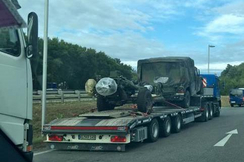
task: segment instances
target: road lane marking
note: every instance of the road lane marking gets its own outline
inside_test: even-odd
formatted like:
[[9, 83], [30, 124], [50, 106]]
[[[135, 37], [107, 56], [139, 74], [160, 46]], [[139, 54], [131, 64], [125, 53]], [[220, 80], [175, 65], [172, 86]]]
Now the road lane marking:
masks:
[[34, 157], [35, 156], [47, 153], [54, 151], [55, 150], [49, 150], [45, 151], [36, 153], [34, 153]]
[[229, 134], [213, 146], [222, 147], [223, 147], [227, 142], [233, 134], [238, 134], [238, 132], [237, 129], [233, 130], [232, 131], [225, 133], [227, 134]]

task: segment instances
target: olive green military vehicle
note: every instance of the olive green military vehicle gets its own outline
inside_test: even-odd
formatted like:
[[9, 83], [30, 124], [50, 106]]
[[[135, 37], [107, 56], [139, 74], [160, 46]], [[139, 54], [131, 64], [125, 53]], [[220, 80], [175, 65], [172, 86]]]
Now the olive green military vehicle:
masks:
[[151, 93], [157, 96], [162, 96], [166, 100], [172, 103], [174, 103], [185, 108], [189, 107], [190, 103], [191, 97], [202, 93], [203, 89], [202, 84], [202, 78], [200, 77], [200, 73], [198, 69], [194, 66], [194, 62], [191, 58], [187, 57], [162, 57], [160, 58], [155, 58], [140, 60], [138, 62], [137, 73], [138, 71], [138, 78], [140, 85], [158, 85], [154, 87]]
[[201, 78], [199, 74], [199, 70], [194, 66], [194, 62], [191, 58], [187, 57], [163, 57], [159, 58], [155, 58], [140, 60], [138, 62], [138, 69], [137, 67], [138, 79], [137, 84], [129, 80], [124, 77], [113, 72], [111, 73], [110, 77], [103, 78], [99, 80], [95, 87], [95, 92], [97, 96], [97, 105], [98, 111], [111, 110], [117, 106], [121, 106], [127, 103], [133, 103], [137, 104], [138, 110], [142, 112], [149, 112], [153, 105], [156, 104], [172, 103], [182, 107], [186, 108], [190, 107], [191, 97], [192, 96], [202, 93], [202, 83]]

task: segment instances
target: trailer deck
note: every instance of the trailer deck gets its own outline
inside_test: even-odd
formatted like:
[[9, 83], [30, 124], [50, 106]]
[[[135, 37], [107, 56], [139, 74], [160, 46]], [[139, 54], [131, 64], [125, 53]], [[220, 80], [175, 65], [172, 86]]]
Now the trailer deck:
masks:
[[58, 149], [79, 150], [96, 150], [125, 151], [125, 145], [134, 142], [141, 142], [148, 138], [147, 131], [148, 127], [152, 120], [156, 119], [160, 123], [164, 121], [169, 115], [173, 120], [176, 116], [181, 115], [181, 124], [186, 124], [194, 121], [198, 117], [202, 116], [202, 112], [199, 107], [191, 107], [187, 109], [176, 107], [155, 106], [150, 114], [140, 112], [134, 109], [121, 108], [117, 108], [117, 109], [99, 112], [93, 112], [85, 114], [79, 115], [78, 117], [59, 119], [57, 119], [46, 125], [44, 127], [43, 133], [46, 134], [47, 138], [45, 142], [52, 148]]

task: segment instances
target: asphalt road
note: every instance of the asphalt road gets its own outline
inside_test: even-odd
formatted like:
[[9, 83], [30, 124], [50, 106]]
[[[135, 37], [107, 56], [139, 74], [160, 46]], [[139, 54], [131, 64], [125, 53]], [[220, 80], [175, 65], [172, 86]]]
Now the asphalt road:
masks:
[[[240, 162], [244, 161], [244, 107], [236, 107], [232, 108], [222, 108], [221, 115], [219, 118], [214, 118], [206, 123], [196, 122], [186, 125], [179, 134], [172, 134], [166, 138], [160, 138], [156, 143], [135, 143], [131, 144], [126, 147], [126, 152], [101, 152], [79, 151], [53, 151], [51, 152], [38, 154], [34, 156], [34, 162], [106, 162], [159, 162], [224, 162]], [[228, 135], [225, 133], [236, 129], [238, 130], [238, 134], [233, 134], [228, 141], [223, 147], [213, 146]]]

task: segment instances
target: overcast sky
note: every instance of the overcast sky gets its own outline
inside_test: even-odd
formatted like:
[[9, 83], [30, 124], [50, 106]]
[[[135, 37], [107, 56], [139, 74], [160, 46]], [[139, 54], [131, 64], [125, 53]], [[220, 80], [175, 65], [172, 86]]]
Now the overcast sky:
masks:
[[[226, 64], [237, 65], [244, 62], [244, 1], [238, 0], [141, 0], [50, 0], [49, 13], [49, 37], [57, 37], [66, 41], [86, 47], [94, 48], [98, 51], [102, 51], [114, 58], [118, 58], [135, 68], [138, 59], [167, 56], [188, 56], [194, 59], [197, 67], [201, 69], [202, 72], [206, 72], [208, 56], [208, 44], [216, 46], [210, 50], [210, 68], [212, 73], [219, 73], [226, 68]], [[43, 38], [44, 12], [44, 0], [18, 0], [23, 9], [19, 10], [21, 15], [26, 18], [28, 13], [32, 11], [36, 12], [39, 17], [39, 36]]]

